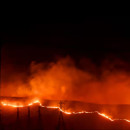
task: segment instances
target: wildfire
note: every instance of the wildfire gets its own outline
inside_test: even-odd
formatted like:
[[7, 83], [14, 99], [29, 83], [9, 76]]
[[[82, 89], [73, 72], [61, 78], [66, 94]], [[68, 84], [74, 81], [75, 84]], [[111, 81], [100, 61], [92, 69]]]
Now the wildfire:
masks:
[[7, 106], [16, 107], [26, 107], [23, 105], [16, 105], [8, 103], [2, 102], [1, 102], [3, 106]]
[[17, 107], [25, 107], [32, 106], [34, 104], [38, 104], [42, 107], [46, 108], [50, 109], [48, 108], [53, 109], [60, 109], [58, 110], [64, 113], [65, 114], [69, 114], [67, 115], [74, 114], [81, 114], [85, 113], [88, 114], [92, 113], [96, 113], [101, 116], [113, 122], [114, 121], [119, 120], [123, 120], [130, 123], [130, 120], [126, 119], [113, 119], [107, 115], [103, 113], [101, 113], [97, 111], [89, 112], [85, 111], [75, 112], [69, 112], [65, 111], [59, 107], [55, 106], [43, 106], [39, 100], [36, 100], [32, 102], [27, 105], [17, 105], [3, 102], [0, 103], [4, 106]]

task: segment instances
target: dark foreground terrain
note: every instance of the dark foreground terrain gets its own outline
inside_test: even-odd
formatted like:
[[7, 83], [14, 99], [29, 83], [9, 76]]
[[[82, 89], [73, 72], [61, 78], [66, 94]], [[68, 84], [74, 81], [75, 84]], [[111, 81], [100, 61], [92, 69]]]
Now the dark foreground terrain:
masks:
[[39, 108], [38, 104], [34, 104], [36, 105], [30, 107], [30, 117], [28, 114], [28, 108], [20, 108], [19, 111], [19, 115], [17, 118], [17, 108], [6, 107], [2, 107], [2, 124], [1, 129], [8, 130], [36, 130], [40, 129], [47, 130], [54, 130], [59, 128], [69, 130], [102, 130], [100, 129], [109, 130], [130, 130], [130, 123], [129, 123], [125, 121], [116, 121], [112, 122], [109, 120], [103, 117], [98, 115], [97, 113], [89, 114], [81, 114], [73, 115], [75, 114], [69, 115], [63, 114], [63, 120], [62, 117], [60, 119], [60, 113], [58, 109], [52, 109], [44, 108], [40, 108], [40, 114], [39, 112]]

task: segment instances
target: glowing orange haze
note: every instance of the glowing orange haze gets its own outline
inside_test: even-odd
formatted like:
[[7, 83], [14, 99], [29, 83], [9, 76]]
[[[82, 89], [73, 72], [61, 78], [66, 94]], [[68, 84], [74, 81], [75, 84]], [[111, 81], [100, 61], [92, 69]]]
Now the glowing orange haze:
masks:
[[[54, 63], [44, 64], [46, 63], [38, 63], [32, 62], [31, 65], [30, 70], [31, 74], [26, 80], [22, 80], [21, 76], [17, 75], [14, 76], [14, 80], [7, 82], [2, 81], [1, 88], [2, 86], [2, 92], [1, 92], [3, 96], [30, 96], [53, 100], [75, 100], [89, 102], [107, 104], [130, 104], [130, 75], [128, 72], [114, 69], [112, 71], [108, 69], [104, 69], [104, 66], [102, 66], [102, 70], [100, 76], [97, 75], [91, 72], [87, 71], [89, 68], [86, 69], [86, 71], [80, 69], [76, 67], [72, 59], [68, 57], [67, 58], [61, 59]], [[90, 63], [86, 63], [86, 66], [92, 67], [94, 65]]]

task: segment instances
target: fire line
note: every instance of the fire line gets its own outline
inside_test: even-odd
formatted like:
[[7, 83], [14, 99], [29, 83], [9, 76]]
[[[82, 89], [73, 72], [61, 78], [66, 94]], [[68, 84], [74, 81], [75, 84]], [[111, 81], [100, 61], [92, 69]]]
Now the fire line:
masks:
[[113, 122], [114, 121], [119, 120], [123, 120], [130, 123], [130, 120], [126, 119], [113, 119], [106, 115], [107, 114], [101, 113], [98, 111], [87, 112], [87, 111], [73, 112], [69, 112], [65, 111], [59, 107], [53, 106], [43, 106], [39, 100], [35, 100], [35, 101], [30, 103], [27, 105], [15, 105], [8, 103], [2, 102], [0, 103], [4, 106], [8, 106], [17, 108], [20, 107], [18, 108], [22, 107], [26, 107], [31, 106], [34, 104], [38, 103], [39, 105], [40, 106], [44, 108], [46, 108], [50, 109], [48, 108], [53, 109], [60, 109], [58, 110], [65, 114], [81, 114], [86, 113], [84, 114], [96, 113], [101, 116]]

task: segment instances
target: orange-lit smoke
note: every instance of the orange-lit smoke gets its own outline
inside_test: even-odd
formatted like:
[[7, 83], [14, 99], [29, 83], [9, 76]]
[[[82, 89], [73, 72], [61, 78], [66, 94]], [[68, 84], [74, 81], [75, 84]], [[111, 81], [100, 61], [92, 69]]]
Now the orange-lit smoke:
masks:
[[[69, 57], [68, 57], [61, 59], [57, 60], [57, 62], [47, 63], [40, 63], [32, 62], [30, 66], [30, 73], [31, 73], [28, 77], [23, 80], [23, 76], [17, 75], [15, 75], [12, 81], [6, 82], [2, 81], [1, 88], [2, 86], [2, 95], [11, 96], [28, 96], [39, 97], [44, 99], [57, 100], [75, 100], [89, 102], [107, 104], [130, 104], [130, 76], [129, 72], [115, 68], [112, 69], [103, 65], [101, 65], [100, 69], [96, 67], [95, 66], [95, 65], [89, 62], [85, 62], [84, 67], [86, 69], [81, 69], [78, 67], [76, 67], [75, 62]], [[114, 65], [111, 62], [110, 66]], [[93, 70], [93, 72], [91, 71], [89, 70]], [[7, 74], [5, 75], [9, 75], [11, 74]]]

